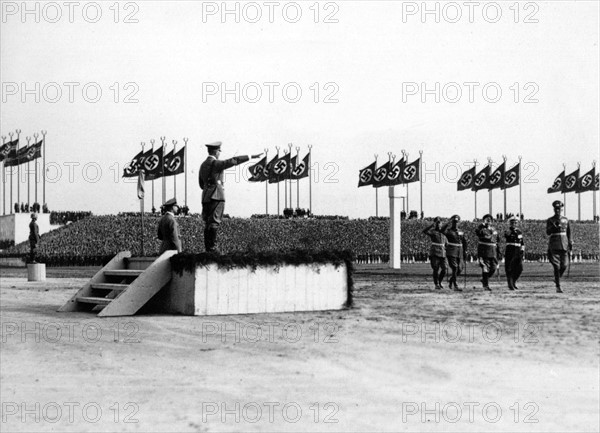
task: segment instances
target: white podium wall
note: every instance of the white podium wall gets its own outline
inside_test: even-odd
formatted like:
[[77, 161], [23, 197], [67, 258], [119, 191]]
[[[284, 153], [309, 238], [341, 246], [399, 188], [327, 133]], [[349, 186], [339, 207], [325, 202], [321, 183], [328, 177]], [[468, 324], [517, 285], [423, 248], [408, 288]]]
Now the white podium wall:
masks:
[[[29, 224], [31, 220], [31, 213], [19, 213], [17, 214], [13, 214], [0, 216], [0, 240], [14, 240], [15, 245], [27, 241], [29, 237]], [[60, 227], [59, 225], [50, 225], [50, 213], [40, 213], [38, 216], [37, 223], [39, 227], [40, 235]]]

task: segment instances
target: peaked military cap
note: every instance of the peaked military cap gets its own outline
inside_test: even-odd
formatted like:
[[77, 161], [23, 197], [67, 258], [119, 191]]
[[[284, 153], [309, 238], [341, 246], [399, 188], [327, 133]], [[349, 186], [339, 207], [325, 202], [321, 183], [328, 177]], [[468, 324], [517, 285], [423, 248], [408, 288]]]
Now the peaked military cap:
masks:
[[176, 205], [177, 205], [177, 203], [176, 198], [173, 198], [164, 203], [165, 208], [166, 207], [170, 207]]
[[435, 223], [441, 222], [441, 218], [439, 217], [435, 217], [434, 220]]
[[31, 215], [31, 219], [37, 219], [38, 217], [36, 213], [32, 213]]
[[452, 218], [449, 219], [453, 220], [460, 221], [461, 219], [459, 215], [456, 214], [450, 217]]
[[219, 150], [220, 150], [222, 143], [223, 142], [218, 141], [216, 142], [211, 143], [204, 145], [207, 147], [208, 151]]
[[493, 222], [494, 220], [494, 219], [492, 215], [491, 214], [487, 214], [485, 215], [484, 215], [482, 219], [485, 220], [486, 218], [490, 218]]
[[519, 220], [516, 216], [512, 216], [508, 218], [508, 221], [511, 222], [513, 221], [518, 222]]
[[554, 208], [559, 207], [561, 208], [565, 206], [564, 205], [560, 200], [555, 200], [552, 204], [552, 205]]

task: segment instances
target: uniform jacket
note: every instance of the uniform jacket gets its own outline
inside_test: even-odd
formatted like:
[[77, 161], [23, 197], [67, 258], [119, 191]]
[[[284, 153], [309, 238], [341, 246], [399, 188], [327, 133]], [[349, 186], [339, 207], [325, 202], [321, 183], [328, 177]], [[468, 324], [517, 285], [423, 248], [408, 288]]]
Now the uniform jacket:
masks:
[[223, 172], [227, 169], [245, 162], [249, 160], [249, 156], [241, 156], [235, 157], [225, 160], [218, 160], [213, 156], [211, 155], [201, 164], [199, 172], [199, 183], [200, 187], [203, 191], [202, 198], [202, 203], [207, 203], [212, 200], [219, 201], [225, 201], [225, 193], [223, 183]]
[[524, 249], [524, 244], [523, 233], [520, 229], [515, 227], [516, 228], [509, 228], [509, 230], [504, 233], [504, 235], [506, 242], [506, 250], [512, 249], [513, 250], [520, 250]]
[[565, 251], [569, 250], [569, 246], [572, 242], [570, 226], [570, 222], [566, 217], [554, 215], [547, 220], [546, 229], [546, 233], [550, 236], [549, 241], [549, 250], [561, 251]]
[[448, 240], [444, 234], [440, 231], [435, 229], [435, 225], [431, 225], [422, 232], [429, 236], [432, 242], [429, 251], [429, 255], [433, 257], [446, 258], [446, 247], [448, 243]]
[[158, 226], [158, 239], [162, 241], [160, 251], [161, 254], [168, 250], [176, 250], [181, 251], [182, 248], [179, 236], [178, 225], [173, 214], [168, 211], [160, 220]]
[[480, 224], [476, 230], [476, 234], [478, 238], [478, 257], [486, 259], [497, 258], [497, 253], [498, 233], [495, 228], [491, 226], [487, 226], [487, 228], [485, 224]]
[[441, 227], [441, 232], [448, 238], [448, 243], [446, 249], [446, 253], [448, 257], [462, 257], [466, 251], [467, 245], [466, 240], [464, 236], [464, 232], [458, 229], [454, 229], [449, 225], [447, 224]]

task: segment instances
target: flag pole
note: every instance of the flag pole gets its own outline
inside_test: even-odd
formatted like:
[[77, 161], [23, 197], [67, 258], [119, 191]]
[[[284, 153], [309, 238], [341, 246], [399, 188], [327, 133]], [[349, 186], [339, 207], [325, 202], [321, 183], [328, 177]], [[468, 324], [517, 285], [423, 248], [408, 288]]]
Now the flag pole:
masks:
[[[10, 196], [9, 211], [11, 215], [14, 211], [13, 204], [13, 184], [14, 170], [14, 166], [10, 166]], [[13, 133], [9, 131], [9, 141], [12, 142]]]
[[161, 173], [162, 181], [161, 179], [162, 187], [162, 203], [164, 204], [166, 201], [166, 180], [164, 174], [164, 158], [166, 141], [166, 137], [165, 136], [161, 136], [160, 138], [162, 143], [161, 148], [161, 154], [162, 152], [161, 161]]
[[[296, 179], [297, 191], [297, 209], [299, 209], [299, 195], [300, 197], [299, 179]], [[297, 162], [299, 161], [299, 157], [300, 153], [299, 154], [300, 148], [300, 146], [296, 146], [297, 155], [296, 156]]]
[[[409, 203], [409, 183], [407, 183], [406, 186], [406, 208], [407, 220], [409, 217], [410, 212]], [[403, 150], [403, 152], [405, 155], [405, 160], [408, 164], [408, 156], [409, 156], [408, 152], [404, 152]]]
[[290, 166], [288, 171], [289, 185], [289, 206], [293, 211], [293, 196], [292, 191], [293, 187], [292, 176], [292, 169], [291, 165], [292, 151], [293, 143], [288, 143], [289, 148], [290, 160]]
[[[563, 215], [567, 216], [566, 215], [567, 205], [566, 196], [566, 192], [563, 192], [563, 200], [564, 204], [563, 211]], [[566, 164], [563, 163], [563, 169], [565, 172], [566, 175]], [[564, 187], [564, 181], [563, 184], [561, 187]]]
[[[31, 208], [30, 207], [30, 162], [28, 157], [27, 159], [27, 209]], [[30, 147], [30, 143], [31, 137], [26, 137], [27, 143], [27, 147], [29, 148]]]
[[[17, 161], [17, 203], [21, 204], [20, 203], [20, 164], [18, 160]], [[16, 130], [17, 136], [17, 156], [19, 152], [19, 145], [20, 147], [19, 139], [21, 131], [22, 130], [18, 129]]]
[[422, 160], [423, 151], [421, 150], [419, 151], [420, 157], [420, 169], [419, 173], [420, 181], [420, 213], [419, 217], [423, 216], [423, 172], [423, 158]]
[[[581, 193], [580, 191], [577, 195], [578, 199], [578, 221], [581, 221]], [[580, 169], [580, 162], [577, 163], [578, 169]], [[578, 178], [577, 181], [575, 182], [578, 182]]]
[[[478, 219], [477, 218], [477, 190], [474, 190], [474, 220]], [[475, 171], [476, 175], [477, 173], [477, 159], [474, 159]]]
[[41, 132], [43, 137], [42, 140], [42, 146], [43, 150], [42, 154], [43, 158], [42, 173], [42, 184], [43, 182], [42, 200], [43, 204], [46, 204], [46, 144], [45, 137], [47, 133], [47, 131], [43, 130]]
[[309, 211], [312, 215], [312, 153], [311, 151], [313, 146], [310, 144], [308, 145], [309, 151], [309, 163], [307, 168], [309, 171]]
[[[277, 182], [277, 218], [280, 218], [281, 215], [280, 210], [280, 182]], [[279, 158], [279, 153], [280, 147], [278, 146], [276, 146], [277, 154], [277, 158]]]
[[[141, 225], [141, 232], [140, 236], [141, 242], [141, 257], [145, 257], [144, 244], [144, 196], [142, 192], [142, 197], [140, 197], [140, 203]], [[145, 177], [145, 174], [143, 166], [139, 169], [138, 178], [138, 189], [140, 189], [140, 183], [143, 188], [143, 181]], [[142, 152], [142, 156], [144, 153], [145, 142], [141, 142]], [[141, 192], [138, 190], [138, 194]]]
[[[378, 188], [374, 188], [375, 190], [375, 198], [376, 212], [375, 216], [378, 217]], [[375, 154], [375, 172], [377, 169], [377, 164], [378, 154]]]
[[183, 138], [185, 144], [184, 145], [184, 177], [185, 185], [184, 192], [185, 190], [184, 197], [184, 204], [187, 208], [188, 187], [188, 180], [187, 169], [188, 159], [187, 155], [188, 149], [187, 143], [188, 145], [189, 138]]
[[[152, 181], [151, 179], [152, 197], [152, 209], [155, 209], [154, 189], [154, 175]], [[154, 154], [154, 148], [155, 140], [153, 139], [150, 140], [152, 151]]]
[[[493, 209], [492, 198], [493, 200], [492, 191], [494, 190], [490, 189], [489, 189], [488, 193], [489, 197], [489, 214], [492, 215]], [[488, 161], [490, 169], [490, 173], [491, 172], [493, 168], [492, 165], [492, 161], [491, 157], [488, 157]], [[489, 176], [488, 178], [488, 185], [489, 183]]]
[[[269, 214], [268, 209], [268, 175], [265, 181], [265, 214], [267, 215]], [[268, 148], [264, 148], [265, 154], [265, 163], [266, 161], [265, 169], [269, 162], [268, 155]]]
[[[177, 198], [177, 188], [176, 175], [173, 175], [174, 181], [174, 196], [176, 200]], [[174, 144], [173, 155], [175, 155], [176, 151], [176, 146], [178, 142], [177, 140], [172, 140], [173, 146]], [[163, 167], [164, 165], [164, 160], [163, 162]]]
[[523, 218], [522, 207], [522, 191], [521, 172], [521, 163], [522, 157], [520, 154], [518, 158], [519, 160], [519, 214], [520, 218]]
[[[6, 211], [5, 207], [6, 203], [6, 196], [5, 183], [6, 185], [5, 176], [5, 164], [3, 159], [2, 164], [2, 187], [3, 195], [2, 193], [3, 201], [2, 207], [3, 211], [3, 215], [6, 215]], [[2, 141], [2, 145], [4, 146], [6, 138], [6, 136], [1, 136]], [[594, 192], [594, 196], [595, 198], [595, 194]]]
[[[596, 219], [597, 212], [596, 201], [596, 192], [595, 188], [592, 188], [593, 200], [593, 220], [595, 223]], [[594, 169], [596, 166], [596, 162], [594, 159], [593, 164]], [[591, 180], [595, 185], [595, 178]]]
[[[38, 165], [37, 158], [33, 161], [35, 161], [34, 165], [35, 171], [34, 169], [35, 189], [35, 202], [33, 203], [38, 203], [39, 206], [38, 197]], [[33, 135], [34, 135], [35, 142], [37, 145], [39, 135], [38, 133], [34, 133]]]
[[[508, 189], [504, 188], [503, 195], [503, 202], [504, 200], [503, 207], [504, 217], [506, 220], [507, 216], [507, 190]], [[504, 171], [506, 171], [506, 165], [507, 159], [506, 155], [503, 155]], [[504, 184], [504, 177], [503, 175], [502, 182], [502, 186], [506, 186]]]

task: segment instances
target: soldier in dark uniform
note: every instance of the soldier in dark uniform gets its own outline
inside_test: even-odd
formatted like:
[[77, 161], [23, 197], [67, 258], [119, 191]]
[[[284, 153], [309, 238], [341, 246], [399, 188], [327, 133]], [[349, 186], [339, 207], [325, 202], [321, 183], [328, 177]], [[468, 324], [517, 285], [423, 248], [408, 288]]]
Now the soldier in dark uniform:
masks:
[[483, 218], [483, 224], [480, 224], [476, 230], [476, 234], [478, 238], [478, 260], [479, 264], [482, 269], [482, 285], [485, 290], [491, 291], [489, 284], [489, 278], [493, 276], [498, 266], [499, 251], [498, 244], [498, 234], [495, 228], [490, 224], [493, 222], [493, 218], [490, 214], [486, 214]]
[[158, 228], [158, 239], [162, 241], [159, 254], [161, 254], [168, 250], [177, 250], [179, 254], [182, 250], [182, 246], [179, 234], [178, 225], [174, 215], [178, 210], [178, 206], [175, 198], [173, 198], [164, 203], [163, 205], [165, 212], [159, 221]]
[[30, 253], [30, 263], [35, 263], [35, 255], [38, 242], [39, 244], [40, 236], [39, 231], [39, 227], [37, 223], [37, 216], [34, 212], [31, 216], [31, 221], [29, 225], [30, 235], [29, 233]]
[[202, 217], [205, 223], [204, 235], [205, 249], [208, 253], [215, 251], [215, 247], [218, 229], [224, 211], [225, 197], [223, 182], [223, 172], [227, 169], [245, 162], [251, 159], [258, 158], [263, 154], [235, 157], [225, 160], [219, 160], [222, 142], [217, 142], [206, 145], [209, 155], [205, 161], [201, 164], [199, 172], [199, 183], [200, 187], [203, 191], [202, 198]]
[[436, 217], [433, 224], [426, 228], [423, 233], [429, 236], [432, 242], [430, 247], [429, 254], [430, 261], [433, 272], [433, 278], [436, 290], [443, 289], [442, 282], [447, 270], [446, 259], [446, 247], [448, 240], [444, 234], [440, 230], [441, 218]]
[[571, 235], [570, 222], [565, 216], [561, 216], [561, 212], [564, 205], [561, 201], [557, 200], [552, 203], [554, 210], [554, 216], [548, 219], [546, 225], [546, 233], [550, 236], [548, 250], [548, 258], [554, 269], [554, 279], [557, 293], [563, 293], [560, 284], [560, 279], [567, 268], [568, 262], [570, 259], [570, 251], [572, 251], [572, 239]]
[[451, 277], [449, 279], [450, 288], [454, 288], [455, 291], [462, 291], [457, 284], [457, 277], [462, 274], [463, 267], [466, 262], [466, 254], [467, 244], [464, 236], [464, 232], [458, 228], [458, 224], [460, 221], [460, 215], [454, 215], [450, 218], [450, 222], [443, 225], [440, 230], [447, 237], [448, 241], [446, 249], [447, 260], [452, 273]]
[[505, 232], [504, 236], [506, 241], [505, 254], [505, 272], [509, 289], [510, 290], [518, 290], [516, 283], [520, 276], [523, 270], [524, 245], [523, 232], [518, 228], [519, 222], [518, 218], [514, 216], [509, 218], [509, 230]]

